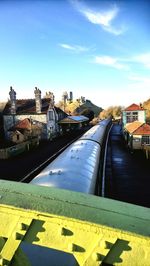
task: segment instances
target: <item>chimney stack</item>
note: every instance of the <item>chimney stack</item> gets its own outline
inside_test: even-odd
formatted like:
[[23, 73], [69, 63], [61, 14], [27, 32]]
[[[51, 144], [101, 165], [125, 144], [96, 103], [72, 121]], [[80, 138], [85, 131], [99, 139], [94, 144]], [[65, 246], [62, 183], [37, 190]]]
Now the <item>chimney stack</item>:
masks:
[[74, 101], [73, 100], [73, 93], [74, 92], [70, 91], [70, 102]]
[[16, 114], [16, 93], [13, 89], [11, 85], [9, 95], [10, 95], [11, 109], [10, 110], [11, 114]]
[[35, 96], [36, 110], [37, 113], [41, 113], [42, 102], [41, 101], [41, 92], [36, 86], [34, 92]]

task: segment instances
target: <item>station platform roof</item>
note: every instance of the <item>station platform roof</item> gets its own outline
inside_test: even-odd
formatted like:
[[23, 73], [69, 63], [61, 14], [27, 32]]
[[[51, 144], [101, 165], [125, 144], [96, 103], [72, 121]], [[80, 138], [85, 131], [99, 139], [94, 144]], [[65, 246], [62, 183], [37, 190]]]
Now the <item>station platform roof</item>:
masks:
[[59, 121], [59, 124], [77, 124], [88, 121], [90, 119], [82, 115], [80, 116], [69, 116]]

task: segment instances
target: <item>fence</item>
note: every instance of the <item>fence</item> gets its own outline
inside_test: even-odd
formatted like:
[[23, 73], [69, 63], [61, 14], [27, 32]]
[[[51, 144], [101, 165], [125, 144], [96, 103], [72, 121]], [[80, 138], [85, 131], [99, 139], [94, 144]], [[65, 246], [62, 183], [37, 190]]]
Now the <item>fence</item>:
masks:
[[0, 149], [0, 159], [7, 159], [11, 157], [15, 156], [22, 153], [27, 150], [28, 150], [34, 146], [38, 145], [39, 143], [39, 139], [37, 138], [33, 138], [33, 139], [23, 142], [7, 148]]

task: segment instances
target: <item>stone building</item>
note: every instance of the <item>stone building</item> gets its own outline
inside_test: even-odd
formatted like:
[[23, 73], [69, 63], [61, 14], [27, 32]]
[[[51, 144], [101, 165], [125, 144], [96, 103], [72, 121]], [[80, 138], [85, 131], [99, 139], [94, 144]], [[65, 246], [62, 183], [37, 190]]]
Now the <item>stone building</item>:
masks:
[[26, 119], [20, 121], [14, 126], [8, 130], [9, 134], [9, 139], [16, 143], [20, 143], [21, 142], [32, 138], [37, 137], [40, 139], [42, 135], [43, 124], [41, 122], [27, 118], [24, 118]]
[[54, 97], [53, 93], [49, 92], [50, 93], [46, 93], [46, 97], [42, 98], [41, 96], [41, 92], [36, 86], [34, 92], [35, 98], [33, 99], [20, 99], [20, 100], [16, 98], [16, 93], [12, 87], [10, 87], [10, 93], [9, 91], [10, 99], [7, 103], [3, 111], [3, 120], [5, 136], [6, 139], [10, 139], [10, 134], [12, 134], [12, 127], [13, 129], [18, 131], [19, 129], [15, 127], [22, 121], [26, 119], [32, 124], [32, 129], [34, 124], [39, 124], [40, 126], [40, 130], [37, 130], [38, 137], [41, 139], [48, 139], [53, 137], [59, 134], [60, 130], [59, 124], [57, 123], [68, 115], [59, 108], [55, 107], [54, 102]]

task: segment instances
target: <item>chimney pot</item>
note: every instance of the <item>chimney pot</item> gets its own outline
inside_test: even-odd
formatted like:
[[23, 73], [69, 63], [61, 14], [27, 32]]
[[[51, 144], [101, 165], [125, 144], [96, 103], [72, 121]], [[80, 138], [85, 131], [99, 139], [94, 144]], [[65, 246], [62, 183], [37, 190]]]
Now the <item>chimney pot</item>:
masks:
[[10, 88], [10, 93], [9, 91], [11, 105], [11, 109], [10, 110], [11, 114], [16, 114], [16, 93], [13, 89], [11, 85]]
[[36, 86], [34, 92], [35, 96], [36, 110], [37, 113], [41, 113], [42, 104], [41, 99], [41, 92]]

